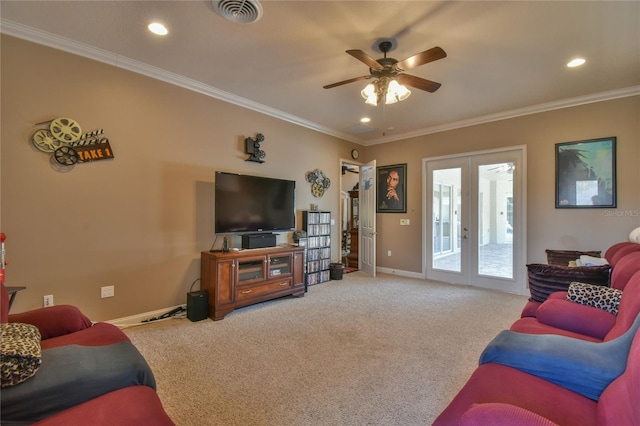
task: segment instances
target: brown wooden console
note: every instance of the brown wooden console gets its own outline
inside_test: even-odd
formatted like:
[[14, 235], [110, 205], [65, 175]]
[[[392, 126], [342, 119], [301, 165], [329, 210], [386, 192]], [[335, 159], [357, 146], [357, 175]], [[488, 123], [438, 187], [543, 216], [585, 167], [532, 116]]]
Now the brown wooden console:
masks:
[[270, 248], [223, 252], [201, 252], [201, 289], [209, 293], [209, 317], [215, 320], [221, 320], [236, 308], [264, 301], [289, 295], [304, 296], [304, 247], [292, 246], [280, 246]]

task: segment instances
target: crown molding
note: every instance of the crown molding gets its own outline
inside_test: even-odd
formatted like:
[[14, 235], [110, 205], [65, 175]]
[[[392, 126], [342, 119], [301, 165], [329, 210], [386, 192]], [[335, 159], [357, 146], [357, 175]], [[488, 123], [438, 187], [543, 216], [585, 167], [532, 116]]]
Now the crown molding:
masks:
[[289, 122], [297, 125], [342, 139], [357, 143], [361, 141], [348, 135], [276, 109], [224, 91], [189, 78], [108, 51], [77, 42], [73, 40], [4, 19], [0, 19], [0, 32], [12, 36], [42, 45], [104, 63], [133, 72], [174, 85], [251, 110]]
[[162, 81], [263, 114], [344, 140], [367, 146], [397, 141], [460, 128], [570, 107], [620, 98], [640, 95], [640, 86], [635, 86], [546, 103], [439, 125], [420, 129], [416, 131], [370, 141], [365, 141], [350, 134], [332, 129], [273, 108], [224, 91], [189, 78], [98, 48], [5, 19], [0, 19], [0, 32], [12, 36], [101, 62]]
[[393, 138], [379, 139], [366, 145], [372, 145], [390, 142], [422, 136], [429, 134], [438, 133], [465, 127], [477, 125], [529, 115], [560, 109], [593, 103], [640, 95], [640, 86], [632, 86], [630, 87], [608, 91], [567, 99], [545, 103], [498, 113], [476, 117], [471, 119], [453, 122], [421, 129], [414, 132], [396, 135]]

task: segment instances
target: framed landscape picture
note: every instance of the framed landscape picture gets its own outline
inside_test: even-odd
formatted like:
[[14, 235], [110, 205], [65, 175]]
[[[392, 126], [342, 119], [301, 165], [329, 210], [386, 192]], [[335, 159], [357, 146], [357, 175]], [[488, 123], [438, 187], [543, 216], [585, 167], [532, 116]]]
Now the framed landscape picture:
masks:
[[407, 163], [388, 166], [382, 166], [377, 168], [377, 188], [378, 192], [377, 196], [376, 211], [380, 213], [406, 213], [407, 208], [406, 191]]
[[616, 208], [616, 136], [607, 138], [561, 143], [555, 144], [556, 174], [556, 208]]

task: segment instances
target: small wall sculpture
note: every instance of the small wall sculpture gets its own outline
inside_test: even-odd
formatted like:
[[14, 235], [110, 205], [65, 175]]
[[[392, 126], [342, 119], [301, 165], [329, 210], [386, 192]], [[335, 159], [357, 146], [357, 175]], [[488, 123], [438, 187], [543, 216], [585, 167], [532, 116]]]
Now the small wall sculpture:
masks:
[[245, 140], [245, 145], [246, 153], [250, 155], [245, 161], [249, 161], [261, 163], [264, 163], [264, 159], [266, 156], [266, 152], [260, 149], [260, 143], [264, 141], [264, 134], [258, 133], [255, 139], [248, 136]]
[[311, 191], [313, 196], [317, 198], [321, 198], [324, 194], [325, 190], [329, 188], [331, 183], [329, 178], [325, 176], [323, 172], [319, 169], [315, 169], [315, 170], [307, 172], [305, 176], [306, 181], [311, 184]]

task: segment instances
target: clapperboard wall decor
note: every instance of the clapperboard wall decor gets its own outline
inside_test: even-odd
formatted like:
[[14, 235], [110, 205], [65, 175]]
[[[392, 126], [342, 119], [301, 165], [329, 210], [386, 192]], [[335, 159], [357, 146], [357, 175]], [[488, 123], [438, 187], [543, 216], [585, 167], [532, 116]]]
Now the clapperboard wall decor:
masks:
[[68, 118], [58, 118], [37, 124], [41, 125], [48, 124], [47, 128], [37, 129], [30, 140], [39, 151], [50, 153], [57, 163], [64, 166], [72, 166], [78, 163], [82, 163], [110, 159], [114, 158], [113, 152], [108, 139], [104, 135], [104, 129], [100, 129], [89, 132], [83, 134], [80, 126], [75, 120]]

